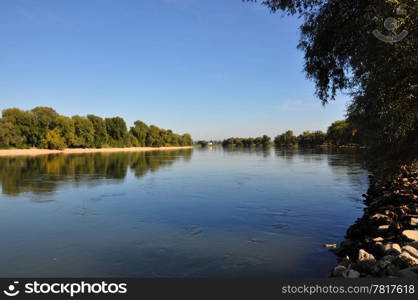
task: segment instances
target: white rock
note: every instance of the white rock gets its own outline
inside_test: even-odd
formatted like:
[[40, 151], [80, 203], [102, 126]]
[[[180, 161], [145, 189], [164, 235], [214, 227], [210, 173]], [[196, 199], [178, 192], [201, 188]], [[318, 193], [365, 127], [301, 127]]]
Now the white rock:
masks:
[[418, 230], [404, 230], [402, 233], [403, 236], [409, 240], [418, 242]]
[[387, 231], [389, 229], [389, 225], [382, 225], [378, 227], [378, 231], [383, 232], [383, 231]]
[[395, 243], [388, 243], [383, 246], [383, 250], [385, 254], [390, 254], [392, 253], [397, 255], [401, 253], [402, 251], [400, 245]]
[[382, 242], [385, 240], [381, 237], [376, 237], [378, 238], [373, 238], [373, 241], [376, 242]]
[[410, 254], [409, 253], [409, 252], [404, 251], [397, 257], [401, 260], [407, 264], [407, 265], [412, 266], [418, 265], [418, 258], [416, 258]]
[[410, 221], [410, 225], [413, 226], [418, 226], [418, 218], [411, 218]]
[[418, 250], [415, 248], [411, 246], [407, 245], [407, 246], [402, 247], [402, 250], [408, 252], [408, 253], [416, 258], [418, 258]]
[[362, 249], [359, 250], [358, 262], [362, 264], [372, 264], [376, 262], [375, 257], [371, 254]]

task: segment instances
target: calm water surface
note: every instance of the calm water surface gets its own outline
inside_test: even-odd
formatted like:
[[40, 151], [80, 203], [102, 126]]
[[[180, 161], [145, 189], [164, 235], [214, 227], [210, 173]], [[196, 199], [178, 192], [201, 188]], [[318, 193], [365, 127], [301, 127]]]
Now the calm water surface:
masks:
[[51, 277], [306, 277], [326, 277], [336, 258], [322, 244], [340, 242], [348, 228], [362, 212], [361, 194], [367, 189], [367, 175], [356, 153], [334, 153], [317, 150], [243, 149], [227, 150], [215, 148], [162, 152], [67, 155], [55, 155], [35, 157], [0, 157], [0, 179], [1, 183], [0, 208], [0, 277], [36, 276]]

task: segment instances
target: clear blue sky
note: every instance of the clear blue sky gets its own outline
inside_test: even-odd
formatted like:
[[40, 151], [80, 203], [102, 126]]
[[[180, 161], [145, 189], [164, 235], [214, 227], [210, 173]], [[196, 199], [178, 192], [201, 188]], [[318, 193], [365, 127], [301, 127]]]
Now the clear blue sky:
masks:
[[231, 136], [257, 136], [263, 134], [273, 136], [288, 129], [299, 133], [304, 130], [324, 130], [332, 121], [343, 118], [348, 97], [342, 96], [335, 102], [323, 107], [315, 97], [313, 83], [307, 80], [303, 71], [303, 53], [296, 49], [300, 20], [271, 13], [264, 7], [238, 0], [0, 0], [0, 109], [11, 107], [29, 109], [38, 106], [49, 106], [66, 115], [93, 113], [105, 117], [119, 115], [130, 124], [136, 119], [181, 133], [190, 132], [195, 139], [219, 139]]

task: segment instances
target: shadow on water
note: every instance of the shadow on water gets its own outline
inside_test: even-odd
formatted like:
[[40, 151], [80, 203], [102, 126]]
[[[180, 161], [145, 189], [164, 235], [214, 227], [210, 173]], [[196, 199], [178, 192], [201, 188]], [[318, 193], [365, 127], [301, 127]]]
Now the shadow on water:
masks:
[[169, 166], [179, 160], [186, 161], [190, 161], [193, 150], [187, 149], [185, 150], [162, 151], [148, 152], [96, 153], [92, 154], [59, 154], [29, 157], [0, 157], [0, 180], [3, 194], [11, 196], [27, 192], [38, 194], [44, 194], [54, 192], [62, 183], [71, 183], [77, 185], [83, 184], [92, 186], [99, 185], [104, 180], [112, 180], [115, 182], [122, 182], [128, 174], [130, 168], [138, 179], [150, 172], [155, 172], [161, 168]]
[[273, 147], [267, 146], [247, 147], [223, 146], [225, 147], [222, 147], [224, 152], [228, 155], [235, 155], [239, 156], [243, 154], [250, 154], [264, 157], [265, 158], [269, 157], [271, 154], [271, 148]]

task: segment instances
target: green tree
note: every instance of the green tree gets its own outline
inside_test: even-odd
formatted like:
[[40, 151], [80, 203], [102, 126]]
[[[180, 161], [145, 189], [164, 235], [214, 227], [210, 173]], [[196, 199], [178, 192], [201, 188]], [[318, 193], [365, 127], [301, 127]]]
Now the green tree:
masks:
[[90, 120], [84, 117], [78, 116], [77, 115], [72, 117], [72, 118], [74, 125], [75, 134], [75, 138], [72, 145], [74, 147], [86, 148], [93, 147], [94, 145], [94, 134], [95, 134], [93, 125], [90, 121]]
[[65, 116], [59, 115], [57, 118], [57, 127], [60, 131], [66, 145], [68, 146], [72, 146], [77, 143], [76, 140], [76, 134], [73, 119]]
[[153, 125], [152, 124], [149, 128], [149, 131], [146, 140], [146, 145], [150, 147], [159, 147], [163, 146], [163, 142], [160, 135], [160, 130], [157, 126]]
[[299, 146], [306, 147], [314, 147], [319, 146], [325, 143], [326, 141], [327, 136], [324, 132], [320, 131], [311, 132], [309, 131], [305, 131], [300, 135], [298, 136], [297, 141]]
[[265, 135], [264, 134], [261, 140], [261, 144], [264, 146], [268, 146], [270, 144], [271, 140], [271, 138], [269, 136]]
[[35, 119], [33, 114], [29, 112], [21, 110], [17, 108], [12, 108], [8, 109], [4, 109], [2, 113], [3, 119], [12, 124], [13, 124], [14, 128], [15, 134], [19, 135], [23, 140], [23, 142], [18, 142], [21, 144], [23, 143], [29, 147], [33, 147], [37, 144], [37, 140], [35, 124]]
[[[266, 5], [273, 11], [281, 10], [289, 14], [300, 14], [304, 19], [304, 23], [301, 27], [301, 40], [298, 47], [305, 52], [305, 72], [315, 82], [317, 95], [324, 104], [333, 100], [339, 91], [350, 91], [352, 96], [352, 102], [348, 110], [348, 118], [361, 133], [363, 142], [368, 146], [373, 168], [380, 167], [389, 162], [389, 171], [394, 174], [401, 165], [411, 165], [417, 161], [418, 145], [418, 105], [417, 96], [418, 42], [417, 27], [418, 13], [415, 0], [367, 0], [361, 1], [345, 0], [331, 1], [309, 0], [266, 0], [261, 2]], [[401, 32], [410, 33], [399, 41], [377, 38], [376, 33], [380, 32], [390, 38]], [[383, 24], [392, 25], [393, 32], [384, 28]], [[389, 17], [396, 17], [396, 22], [391, 23]]]
[[30, 111], [34, 117], [34, 130], [35, 142], [34, 146], [41, 148], [47, 148], [46, 140], [45, 140], [47, 132], [57, 127], [57, 119], [59, 115], [54, 109], [47, 107], [36, 107]]
[[118, 117], [114, 117], [112, 118], [106, 118], [105, 121], [107, 133], [109, 137], [109, 144], [114, 147], [124, 147], [128, 145], [129, 145], [129, 137], [126, 124], [124, 120], [122, 118]]
[[189, 146], [193, 145], [193, 141], [191, 135], [189, 134], [183, 134], [182, 137], [182, 143], [181, 145], [185, 146]]
[[292, 147], [297, 145], [297, 138], [291, 130], [289, 130], [284, 133], [275, 137], [274, 142], [276, 146], [279, 146]]
[[168, 129], [162, 129], [153, 125], [149, 127], [141, 121], [136, 121], [134, 125], [128, 133], [125, 121], [119, 117], [103, 119], [94, 115], [88, 115], [87, 117], [77, 116], [70, 118], [59, 114], [51, 108], [45, 107], [37, 107], [29, 111], [25, 111], [15, 108], [5, 109], [2, 113], [0, 133], [0, 147], [5, 148], [14, 147], [19, 148], [36, 147], [41, 148], [60, 149], [66, 147], [94, 147], [98, 148], [106, 146], [120, 147], [135, 146], [150, 146], [154, 147], [171, 146], [192, 145], [193, 141], [190, 134], [179, 135]]
[[241, 147], [265, 146], [269, 146], [271, 142], [271, 138], [266, 135], [261, 136], [263, 137], [249, 138], [231, 138], [225, 139], [222, 143], [222, 145], [226, 147], [230, 146]]
[[331, 144], [338, 145], [346, 145], [355, 144], [356, 142], [356, 135], [357, 131], [348, 121], [344, 120], [340, 120], [333, 123], [332, 123], [327, 132], [327, 139]]
[[129, 146], [134, 147], [141, 147], [141, 146], [138, 140], [134, 135], [129, 132], [128, 134]]
[[24, 148], [26, 147], [25, 140], [16, 126], [12, 123], [5, 119], [0, 119], [0, 147], [3, 148]]
[[54, 128], [56, 129], [50, 130], [48, 131], [46, 135], [46, 144], [49, 150], [50, 149], [62, 150], [66, 148], [67, 148], [64, 137], [63, 137], [60, 129], [58, 128]]
[[86, 116], [89, 119], [93, 126], [94, 130], [94, 146], [97, 148], [101, 148], [107, 144], [108, 142], [108, 136], [106, 126], [106, 124], [103, 118], [91, 114]]
[[143, 122], [138, 120], [134, 123], [134, 127], [131, 127], [130, 132], [137, 140], [138, 142], [138, 146], [142, 147], [146, 146], [146, 141], [149, 130], [149, 127]]

